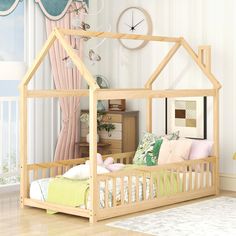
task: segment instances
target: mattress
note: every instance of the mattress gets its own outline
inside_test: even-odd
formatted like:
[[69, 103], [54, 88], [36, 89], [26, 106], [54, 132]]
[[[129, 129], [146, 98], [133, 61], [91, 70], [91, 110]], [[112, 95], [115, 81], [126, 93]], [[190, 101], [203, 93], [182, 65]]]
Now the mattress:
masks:
[[[33, 181], [30, 186], [30, 198], [34, 200], [45, 201], [47, 200], [48, 192], [48, 188], [50, 181], [54, 178], [44, 178], [37, 180]], [[101, 181], [99, 186], [100, 192], [100, 208], [104, 208], [105, 204], [105, 182]], [[119, 205], [121, 198], [121, 179], [117, 177], [116, 182], [116, 204]], [[113, 198], [112, 200], [113, 192], [113, 183], [111, 179], [108, 183], [108, 206], [111, 207], [113, 206]], [[197, 188], [200, 188], [200, 173], [192, 172], [192, 190], [196, 189], [195, 188], [195, 184], [197, 184]], [[132, 177], [131, 194], [131, 201], [134, 202], [136, 201], [136, 177], [134, 176]], [[124, 202], [128, 203], [129, 199], [128, 182], [128, 177], [124, 177]], [[143, 178], [139, 176], [138, 183], [139, 189], [138, 193], [138, 197], [139, 201], [143, 200]], [[186, 187], [181, 191], [189, 191], [190, 187], [189, 181], [190, 179], [190, 173], [186, 172], [185, 183], [181, 185]], [[150, 195], [150, 179], [146, 177], [146, 199], [148, 199]], [[88, 194], [87, 202], [83, 205], [79, 206], [80, 208], [87, 209], [91, 209], [91, 204], [90, 197]], [[203, 187], [206, 187], [207, 183], [207, 174], [205, 171], [203, 174]], [[158, 195], [156, 186], [157, 185], [153, 184], [153, 197], [156, 197]], [[179, 173], [179, 178], [182, 184], [184, 180], [183, 173]], [[208, 173], [210, 179], [209, 186], [212, 186], [212, 174]], [[196, 177], [198, 179], [195, 181]]]

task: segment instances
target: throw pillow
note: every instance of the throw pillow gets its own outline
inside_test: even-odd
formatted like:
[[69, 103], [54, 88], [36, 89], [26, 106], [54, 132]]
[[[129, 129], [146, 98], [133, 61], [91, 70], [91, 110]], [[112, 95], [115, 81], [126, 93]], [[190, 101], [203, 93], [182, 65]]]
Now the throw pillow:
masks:
[[161, 147], [159, 155], [158, 162], [159, 165], [172, 163], [181, 162], [187, 160], [188, 160], [190, 149], [192, 144], [192, 140], [188, 139], [170, 140], [164, 139]]
[[163, 140], [164, 139], [159, 139], [155, 142], [152, 152], [147, 153], [146, 158], [146, 165], [149, 166], [153, 166], [157, 164], [158, 156], [159, 158], [159, 153]]
[[193, 141], [190, 152], [189, 159], [192, 160], [198, 159], [205, 158], [211, 155], [213, 144], [213, 142], [208, 140], [193, 140]]
[[133, 159], [133, 163], [139, 165], [146, 165], [146, 156], [149, 155], [149, 159], [153, 160], [154, 157], [154, 159], [157, 158], [153, 156], [153, 150], [157, 140], [158, 140], [158, 136], [154, 134], [150, 133], [145, 133], [141, 141], [140, 142], [135, 154], [135, 155]]
[[[191, 160], [195, 160], [199, 159], [206, 158], [211, 155], [213, 144], [213, 142], [208, 140], [193, 140], [193, 142], [190, 150], [189, 159]], [[197, 164], [193, 170], [197, 171], [201, 171], [201, 166]], [[211, 171], [211, 166], [210, 169]]]
[[[70, 179], [75, 179], [80, 180], [89, 179], [90, 177], [90, 166], [85, 164], [81, 164], [73, 167], [63, 174], [63, 177]], [[97, 168], [97, 174], [103, 174], [111, 172], [104, 167], [98, 165]]]

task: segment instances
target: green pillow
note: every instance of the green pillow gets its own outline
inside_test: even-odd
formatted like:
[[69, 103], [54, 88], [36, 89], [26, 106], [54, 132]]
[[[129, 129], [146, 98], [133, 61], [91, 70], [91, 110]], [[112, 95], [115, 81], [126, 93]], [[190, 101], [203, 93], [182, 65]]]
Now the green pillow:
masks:
[[146, 165], [149, 166], [153, 166], [157, 164], [158, 156], [159, 158], [159, 153], [163, 140], [164, 139], [158, 139], [155, 143], [153, 147], [153, 148], [152, 152], [147, 153], [146, 158]]
[[157, 135], [150, 133], [145, 133], [144, 136], [140, 142], [135, 154], [133, 161], [134, 164], [142, 165], [146, 165], [147, 164], [146, 159], [148, 156], [149, 164], [151, 163], [149, 162], [153, 162], [157, 160], [157, 157], [153, 154], [153, 150], [155, 154], [156, 153], [160, 151], [158, 150], [157, 152], [157, 146], [155, 146], [156, 142], [159, 140], [160, 140]]

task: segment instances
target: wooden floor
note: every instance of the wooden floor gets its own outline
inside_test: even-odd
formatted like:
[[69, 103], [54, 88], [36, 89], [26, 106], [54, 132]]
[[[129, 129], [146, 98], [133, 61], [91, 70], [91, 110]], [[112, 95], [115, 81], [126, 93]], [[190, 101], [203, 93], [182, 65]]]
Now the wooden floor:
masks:
[[[47, 235], [52, 236], [61, 236], [59, 235], [68, 236], [92, 236], [90, 235], [100, 236], [135, 235], [146, 235], [140, 233], [132, 232], [114, 228], [106, 226], [106, 223], [117, 220], [122, 219], [133, 216], [159, 211], [165, 209], [195, 202], [205, 200], [203, 199], [192, 201], [186, 203], [176, 204], [168, 207], [164, 207], [135, 214], [130, 215], [123, 217], [119, 217], [97, 223], [93, 225], [88, 222], [88, 220], [78, 217], [61, 214], [50, 215], [46, 214], [44, 210], [32, 208], [19, 209], [19, 197], [17, 193], [9, 195], [0, 195], [0, 236], [32, 236], [36, 235], [45, 236]], [[231, 196], [236, 197], [236, 192], [221, 192], [221, 196]]]

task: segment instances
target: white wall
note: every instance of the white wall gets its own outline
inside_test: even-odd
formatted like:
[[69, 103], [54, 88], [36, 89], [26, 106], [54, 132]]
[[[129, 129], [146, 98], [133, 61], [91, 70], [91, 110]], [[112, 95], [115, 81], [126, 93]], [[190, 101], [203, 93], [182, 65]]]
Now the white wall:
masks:
[[[97, 25], [112, 25], [112, 31], [116, 32], [116, 21], [120, 12], [125, 8], [131, 6], [140, 6], [144, 8], [151, 14], [154, 28], [153, 34], [173, 36], [183, 36], [191, 45], [196, 51], [198, 45], [208, 44], [212, 46], [212, 70], [215, 75], [223, 85], [220, 96], [221, 107], [220, 111], [221, 117], [220, 122], [220, 126], [221, 172], [228, 173], [236, 173], [236, 162], [233, 162], [232, 156], [236, 149], [236, 77], [236, 29], [235, 25], [236, 21], [236, 0], [180, 0], [176, 1], [172, 0], [121, 0], [117, 1], [105, 0], [105, 8], [104, 13], [97, 18]], [[112, 87], [141, 87], [145, 82], [160, 60], [169, 47], [169, 45], [157, 44], [150, 43], [144, 48], [135, 52], [128, 51], [121, 46], [117, 40], [111, 42], [107, 42], [98, 50], [102, 57], [102, 61], [96, 66], [96, 73], [100, 73], [104, 75], [111, 81]], [[209, 84], [187, 56], [185, 52], [181, 51], [166, 70], [162, 74], [158, 88], [176, 87], [209, 87]], [[164, 110], [163, 103], [155, 101], [154, 112], [155, 117], [154, 132], [160, 133], [164, 133], [164, 121], [163, 116], [158, 115]], [[141, 111], [140, 118], [140, 127], [141, 131], [145, 131], [145, 111], [143, 102], [135, 102], [129, 105], [129, 109], [138, 109]], [[209, 102], [209, 119], [208, 123], [211, 124], [211, 105]], [[208, 130], [208, 137], [211, 138], [212, 134], [212, 130]]]

